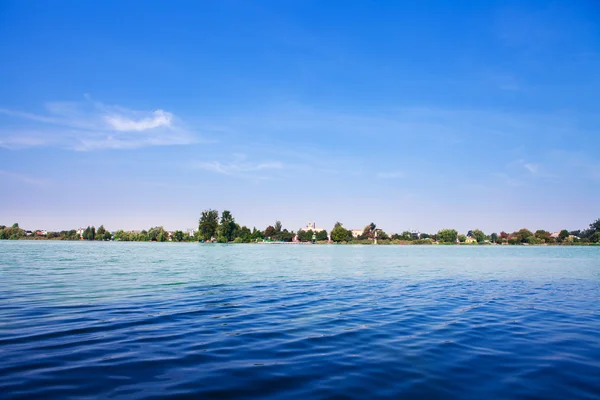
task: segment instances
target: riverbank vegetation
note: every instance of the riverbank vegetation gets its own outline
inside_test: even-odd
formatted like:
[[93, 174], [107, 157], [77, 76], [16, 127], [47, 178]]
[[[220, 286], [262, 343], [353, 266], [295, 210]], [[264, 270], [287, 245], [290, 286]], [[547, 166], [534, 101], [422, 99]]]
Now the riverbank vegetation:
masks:
[[587, 229], [573, 231], [563, 230], [553, 233], [541, 229], [534, 232], [524, 228], [511, 233], [504, 232], [487, 234], [477, 228], [460, 235], [455, 229], [442, 229], [432, 234], [406, 231], [399, 233], [389, 234], [380, 229], [373, 223], [366, 225], [362, 231], [346, 229], [342, 223], [336, 222], [329, 235], [325, 229], [317, 229], [312, 227], [302, 228], [296, 231], [285, 229], [279, 220], [262, 230], [241, 225], [237, 223], [231, 212], [226, 210], [220, 213], [216, 210], [209, 209], [202, 212], [196, 230], [182, 231], [167, 231], [161, 226], [139, 231], [129, 231], [119, 230], [111, 232], [102, 225], [96, 229], [93, 225], [73, 231], [48, 232], [44, 230], [24, 230], [16, 223], [10, 226], [0, 225], [0, 240], [78, 240], [99, 241], [182, 242], [252, 243], [261, 242], [278, 242], [360, 244], [412, 244], [517, 245], [577, 245], [600, 244], [600, 218], [591, 223]]

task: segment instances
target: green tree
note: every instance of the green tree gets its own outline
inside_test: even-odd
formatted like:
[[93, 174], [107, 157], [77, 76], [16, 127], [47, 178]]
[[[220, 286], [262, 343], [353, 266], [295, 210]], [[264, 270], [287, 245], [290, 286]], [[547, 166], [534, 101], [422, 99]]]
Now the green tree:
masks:
[[595, 233], [600, 232], [600, 219], [598, 219], [589, 225], [589, 230], [593, 233], [591, 234]]
[[437, 234], [437, 238], [440, 242], [447, 243], [456, 243], [458, 234], [456, 230], [452, 229], [442, 229], [444, 230], [440, 230]]
[[115, 240], [122, 241], [129, 241], [129, 237], [128, 233], [122, 230], [119, 230], [115, 232]]
[[96, 231], [96, 236], [102, 238], [104, 234], [106, 231], [103, 225], [101, 225]]
[[528, 243], [532, 245], [536, 245], [543, 244], [544, 242], [544, 240], [533, 235], [526, 238], [526, 243]]
[[317, 240], [320, 241], [324, 241], [328, 240], [328, 235], [326, 230], [322, 230], [317, 232]]
[[291, 242], [296, 235], [294, 232], [290, 232], [286, 229], [282, 229], [284, 230], [277, 234], [276, 235], [277, 240], [278, 240], [286, 242]]
[[236, 224], [234, 219], [230, 211], [224, 210], [221, 216], [221, 222], [218, 229], [217, 240], [220, 236], [228, 242], [233, 241], [234, 237], [234, 232], [236, 228]]
[[569, 238], [569, 231], [565, 229], [564, 229], [560, 231], [559, 236], [559, 241], [562, 242]]
[[457, 237], [460, 243], [464, 243], [466, 240], [466, 235], [462, 234], [459, 234]]
[[149, 229], [147, 235], [149, 241], [158, 241], [158, 237], [159, 231], [158, 227], [153, 227]]
[[537, 230], [534, 235], [541, 243], [550, 243], [552, 238], [550, 233], [544, 230]]
[[91, 241], [95, 240], [96, 231], [94, 226], [90, 227], [89, 225], [85, 230], [83, 235], [83, 239]]
[[245, 227], [247, 226], [242, 226], [236, 233], [236, 240], [239, 239], [238, 242], [245, 243], [249, 243], [252, 239], [252, 233], [249, 228]]
[[298, 239], [303, 242], [308, 242], [312, 240], [312, 237], [314, 232], [311, 230], [306, 231], [300, 230], [298, 232]]
[[282, 224], [278, 219], [275, 223], [274, 228], [276, 234], [281, 232], [282, 230]]
[[492, 243], [497, 243], [498, 241], [498, 234], [494, 232], [490, 235], [490, 239]]
[[[168, 241], [168, 234], [161, 225], [157, 227], [153, 227], [146, 233], [146, 237], [148, 241], [164, 242]], [[141, 231], [144, 232], [146, 231]]]
[[519, 240], [520, 239], [516, 236], [509, 236], [508, 241], [509, 244], [514, 245], [521, 243]]
[[216, 236], [219, 223], [219, 214], [217, 210], [208, 209], [202, 212], [202, 214], [199, 220], [199, 223], [197, 235], [199, 240], [203, 240], [207, 241]]
[[275, 229], [273, 226], [269, 226], [265, 229], [264, 233], [264, 237], [269, 238], [273, 238], [276, 232], [275, 233]]
[[173, 241], [180, 242], [182, 242], [184, 239], [184, 233], [180, 230], [176, 230], [173, 234]]
[[[338, 242], [347, 241], [348, 239], [348, 230], [346, 230], [340, 222], [337, 222], [331, 232], [331, 238], [334, 242]], [[351, 237], [351, 233], [350, 231], [350, 235]]]
[[259, 240], [264, 238], [264, 233], [261, 231], [256, 229], [256, 227], [254, 227], [251, 236], [252, 240]]
[[358, 236], [358, 239], [361, 240], [373, 239], [375, 234], [376, 229], [376, 225], [372, 222], [366, 226], [363, 230], [362, 234]]
[[485, 234], [485, 233], [478, 229], [476, 229], [471, 232], [471, 236], [475, 239], [476, 239], [478, 243], [483, 243], [487, 238], [487, 236]]
[[527, 229], [523, 228], [524, 229], [521, 229], [517, 232], [512, 234], [517, 238], [517, 239], [519, 243], [528, 243], [529, 241], [529, 237], [534, 236], [532, 232]]

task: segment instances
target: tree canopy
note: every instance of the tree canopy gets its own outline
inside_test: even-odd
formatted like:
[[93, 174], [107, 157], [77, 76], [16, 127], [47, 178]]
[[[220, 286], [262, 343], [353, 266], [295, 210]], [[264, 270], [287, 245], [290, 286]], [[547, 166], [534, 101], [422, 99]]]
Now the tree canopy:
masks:
[[456, 243], [458, 234], [456, 230], [452, 229], [442, 229], [444, 230], [440, 230], [437, 234], [437, 238], [440, 242], [449, 243]]
[[210, 240], [217, 235], [217, 229], [219, 225], [219, 214], [217, 210], [208, 209], [208, 210], [203, 211], [199, 220], [198, 233], [198, 239], [207, 241]]

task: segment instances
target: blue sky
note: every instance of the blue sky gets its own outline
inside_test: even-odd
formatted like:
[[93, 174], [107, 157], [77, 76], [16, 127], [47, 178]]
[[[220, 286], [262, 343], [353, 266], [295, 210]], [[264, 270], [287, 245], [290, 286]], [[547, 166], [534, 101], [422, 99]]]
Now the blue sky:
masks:
[[65, 229], [104, 224], [110, 229], [141, 229], [160, 224], [172, 230], [194, 227], [203, 208], [230, 209], [239, 223], [262, 228], [278, 219], [294, 231], [310, 220], [328, 229], [338, 220], [349, 228], [360, 228], [372, 221], [390, 233], [410, 229], [431, 232], [450, 226], [463, 231], [480, 228], [487, 232], [522, 228], [555, 230], [584, 228], [600, 215], [600, 5], [595, 1], [430, 1], [415, 2], [323, 1], [0, 1], [0, 223], [39, 229]]

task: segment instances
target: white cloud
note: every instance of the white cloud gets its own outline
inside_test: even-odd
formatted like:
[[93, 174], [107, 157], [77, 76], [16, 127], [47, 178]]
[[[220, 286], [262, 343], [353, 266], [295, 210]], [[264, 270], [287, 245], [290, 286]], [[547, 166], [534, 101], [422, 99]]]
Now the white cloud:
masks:
[[270, 162], [254, 163], [237, 161], [230, 163], [223, 163], [216, 161], [212, 161], [208, 162], [198, 162], [194, 164], [195, 167], [216, 173], [226, 175], [246, 177], [257, 177], [253, 173], [262, 171], [283, 169], [284, 167], [283, 163], [279, 162]]
[[143, 131], [163, 126], [167, 127], [171, 125], [172, 115], [171, 113], [160, 110], [155, 110], [151, 118], [145, 118], [138, 120], [134, 120], [122, 115], [113, 115], [105, 117], [105, 121], [114, 129], [118, 131]]
[[522, 166], [532, 174], [537, 174], [539, 170], [539, 165], [530, 163], [526, 163]]
[[0, 114], [22, 121], [22, 127], [10, 130], [6, 129], [0, 130], [0, 147], [15, 149], [37, 146], [55, 146], [80, 151], [103, 149], [128, 149], [151, 146], [182, 145], [198, 141], [172, 113], [160, 109], [153, 111], [138, 111], [92, 101], [87, 97], [87, 101], [77, 102], [53, 102], [45, 104], [46, 113], [40, 114], [12, 110], [0, 108]]

